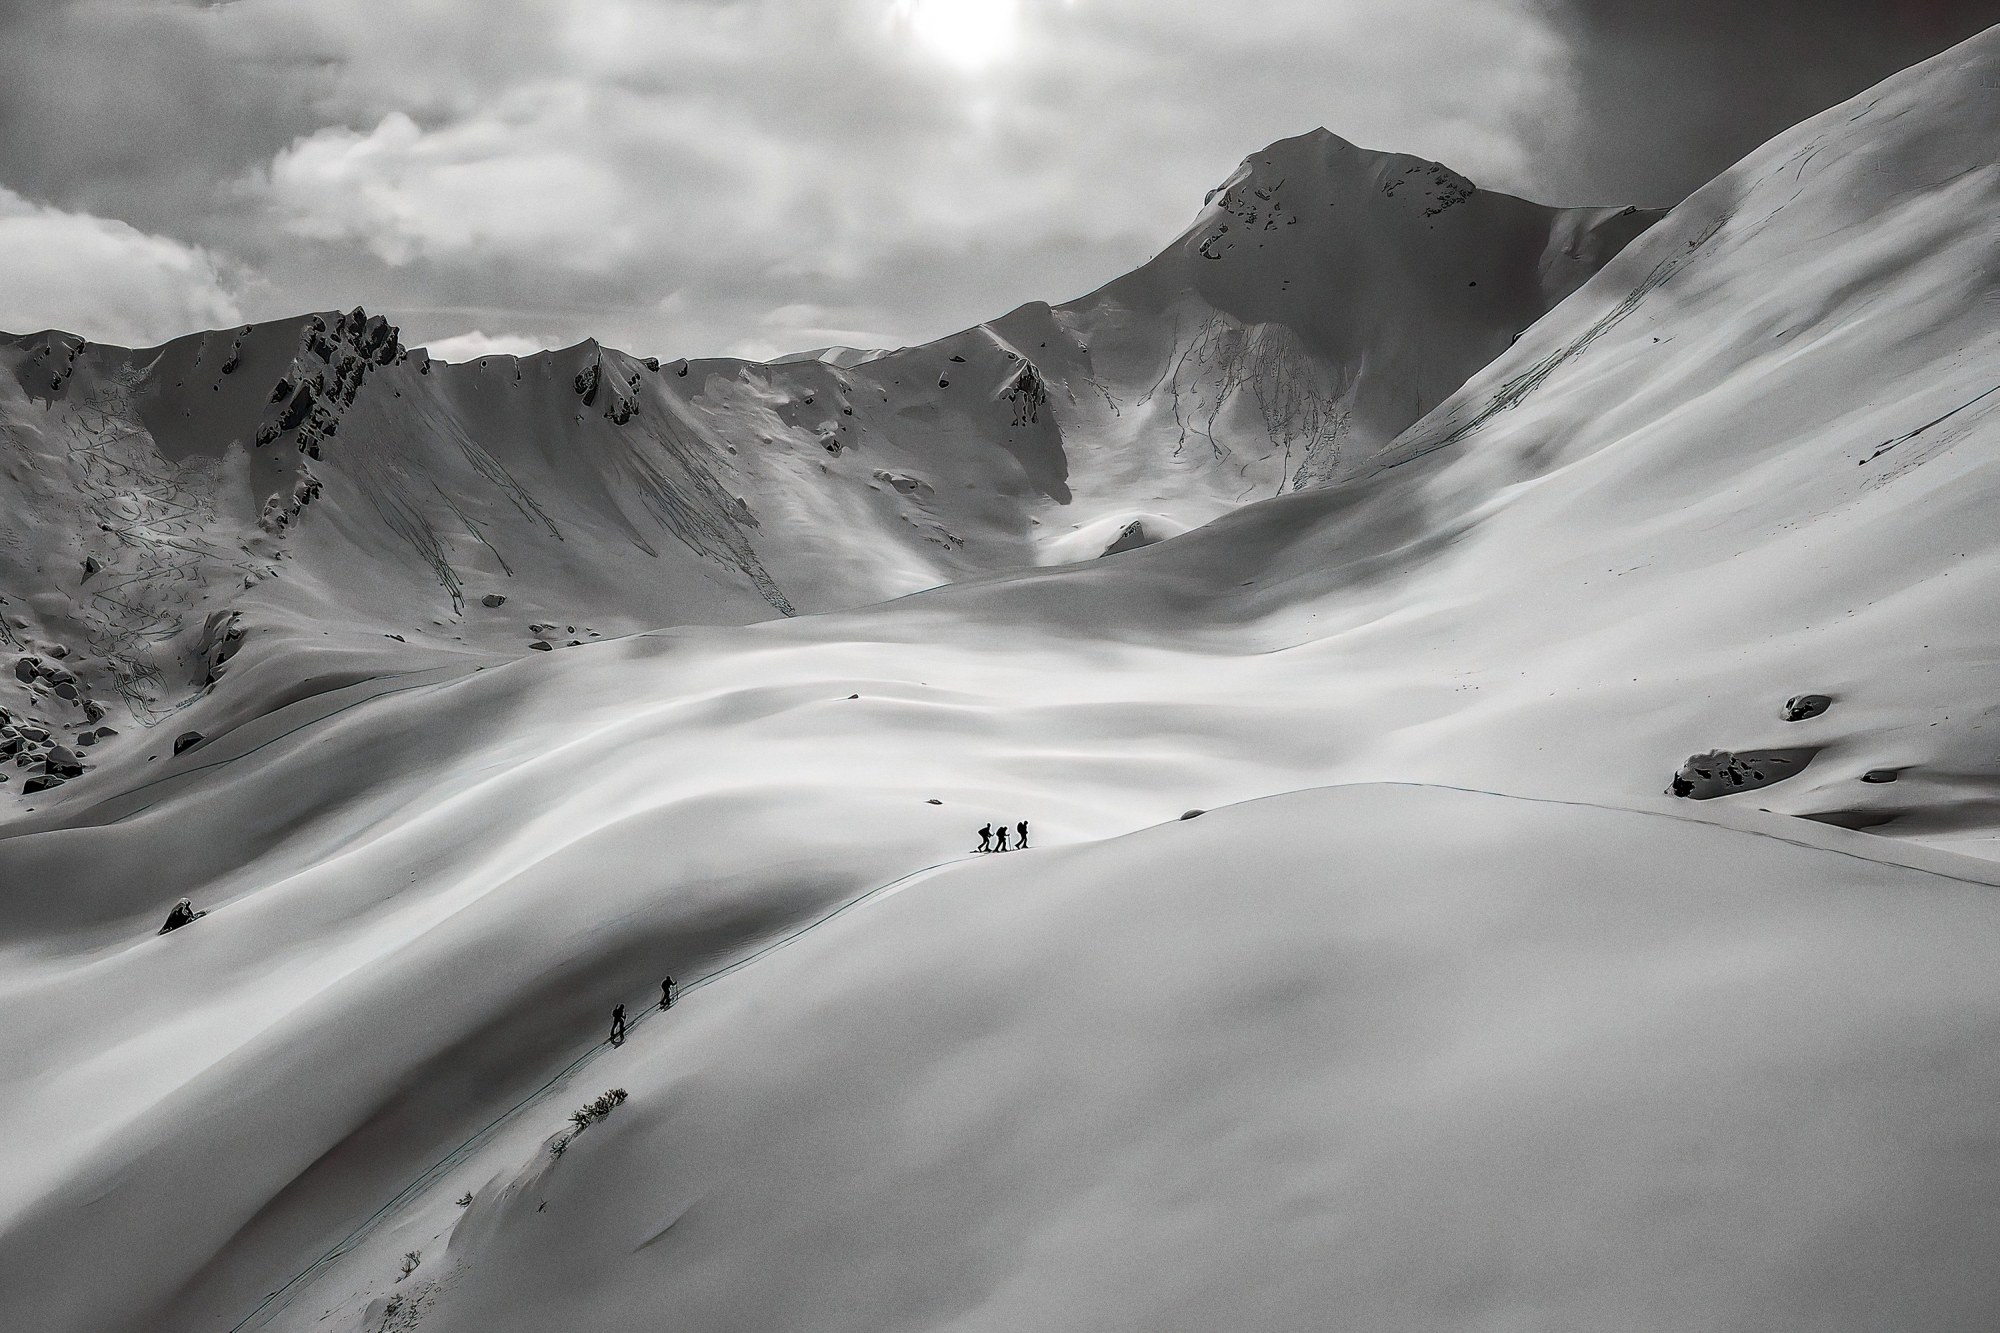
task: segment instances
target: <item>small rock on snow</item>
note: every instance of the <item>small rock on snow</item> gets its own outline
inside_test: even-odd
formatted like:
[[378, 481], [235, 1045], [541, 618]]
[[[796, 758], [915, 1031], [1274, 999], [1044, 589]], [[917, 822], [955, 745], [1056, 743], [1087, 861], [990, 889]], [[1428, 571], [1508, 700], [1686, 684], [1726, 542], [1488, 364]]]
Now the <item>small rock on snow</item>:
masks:
[[1781, 710], [1781, 718], [1789, 723], [1816, 717], [1826, 712], [1833, 701], [1829, 696], [1822, 694], [1802, 694], [1788, 699]]

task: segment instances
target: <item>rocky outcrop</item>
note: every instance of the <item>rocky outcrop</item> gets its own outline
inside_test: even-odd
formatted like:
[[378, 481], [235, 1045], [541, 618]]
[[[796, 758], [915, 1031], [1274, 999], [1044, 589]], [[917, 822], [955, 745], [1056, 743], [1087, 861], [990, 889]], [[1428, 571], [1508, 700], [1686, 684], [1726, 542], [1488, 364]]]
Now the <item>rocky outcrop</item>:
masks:
[[1675, 776], [1669, 788], [1669, 794], [1687, 799], [1704, 800], [1763, 788], [1794, 776], [1805, 768], [1817, 751], [1813, 749], [1785, 749], [1735, 752], [1716, 750], [1690, 757]]

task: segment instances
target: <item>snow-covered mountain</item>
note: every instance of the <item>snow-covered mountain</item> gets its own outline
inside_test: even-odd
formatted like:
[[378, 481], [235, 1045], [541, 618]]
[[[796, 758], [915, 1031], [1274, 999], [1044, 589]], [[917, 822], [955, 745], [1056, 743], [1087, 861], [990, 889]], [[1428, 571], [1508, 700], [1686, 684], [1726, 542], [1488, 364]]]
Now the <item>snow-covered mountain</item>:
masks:
[[[2000, 315], [2000, 28], [1783, 134], [1646, 230], [1525, 333], [1492, 321], [1498, 357], [1399, 434], [1315, 472], [1232, 396], [1217, 438], [1268, 468], [1265, 494], [1183, 535], [1088, 562], [981, 574], [884, 605], [742, 625], [678, 626], [545, 653], [477, 655], [309, 694], [173, 756], [154, 733], [0, 829], [7, 1086], [0, 1165], [0, 1283], [22, 1325], [53, 1329], [686, 1329], [1983, 1328], [1995, 1304], [1987, 1205], [2000, 1179], [2000, 873], [1995, 671]], [[689, 431], [766, 465], [759, 536], [778, 526], [780, 484], [891, 446], [889, 423], [836, 457], [799, 415], [754, 457], [708, 421], [846, 375], [856, 418], [888, 359], [660, 370]], [[1157, 264], [1223, 285], [1155, 304], [1147, 271], [1048, 318], [1109, 376], [1199, 336], [1119, 313], [1187, 307], [1275, 328], [1229, 279], [1218, 212]], [[1062, 436], [1072, 505], [1121, 493], [1111, 440], [1177, 457], [1132, 401]], [[598, 400], [584, 405], [570, 361], [565, 416], [620, 410], [604, 392], [641, 375], [638, 420], [663, 417], [651, 373], [598, 353]], [[993, 372], [1029, 350], [1005, 322], [947, 345]], [[1195, 452], [1176, 495], [1215, 499], [1228, 463]], [[976, 828], [1027, 820], [1029, 850], [977, 856]], [[1299, 317], [1290, 337], [1337, 365], [1340, 332]], [[350, 412], [413, 375], [415, 356], [370, 373]], [[181, 895], [210, 914], [163, 938], [156, 924]], [[1381, 378], [1380, 404], [1432, 385], [1406, 366]], [[495, 399], [528, 363], [482, 368]], [[621, 1045], [603, 1040], [614, 1003], [635, 1020]], [[754, 549], [788, 600], [785, 555]]]
[[0, 339], [0, 648], [25, 661], [11, 707], [85, 768], [106, 750], [153, 747], [152, 728], [211, 737], [292, 700], [395, 671], [495, 665], [530, 651], [680, 623], [734, 623], [870, 603], [976, 573], [1103, 554], [1185, 530], [1249, 498], [1348, 476], [1652, 220], [1632, 210], [1556, 210], [1481, 191], [1436, 164], [1357, 149], [1323, 132], [1274, 145], [1231, 176], [1186, 236], [1145, 268], [1068, 307], [1033, 306], [922, 348], [766, 364], [642, 360], [590, 343], [548, 354], [446, 365], [405, 349], [385, 318], [333, 312], [193, 336], [136, 353], [53, 332]]

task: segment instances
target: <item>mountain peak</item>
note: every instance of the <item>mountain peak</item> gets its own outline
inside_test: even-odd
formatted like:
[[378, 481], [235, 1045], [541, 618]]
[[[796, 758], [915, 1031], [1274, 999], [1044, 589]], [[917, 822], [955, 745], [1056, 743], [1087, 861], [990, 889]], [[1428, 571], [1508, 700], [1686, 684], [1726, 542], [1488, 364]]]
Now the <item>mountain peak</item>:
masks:
[[1233, 213], [1279, 203], [1281, 193], [1315, 206], [1372, 192], [1418, 205], [1417, 212], [1425, 218], [1435, 217], [1471, 197], [1477, 189], [1472, 180], [1444, 165], [1418, 156], [1365, 149], [1322, 127], [1272, 143], [1243, 159], [1234, 172], [1204, 197], [1204, 208]]

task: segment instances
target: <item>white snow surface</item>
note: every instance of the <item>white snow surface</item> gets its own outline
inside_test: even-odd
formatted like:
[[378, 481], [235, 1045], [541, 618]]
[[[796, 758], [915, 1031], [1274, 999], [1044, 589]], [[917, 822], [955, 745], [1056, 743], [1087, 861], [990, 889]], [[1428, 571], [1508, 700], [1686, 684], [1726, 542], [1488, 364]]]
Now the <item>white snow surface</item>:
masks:
[[[1991, 1322], [2000, 1132], [2000, 756], [1993, 745], [2000, 308], [2000, 28], [1781, 135], [1630, 242], [1578, 289], [1536, 287], [1539, 321], [1465, 333], [1466, 372], [1396, 424], [1387, 402], [1430, 382], [1408, 366], [1346, 383], [1354, 449], [1297, 448], [1225, 406], [1199, 450], [1132, 426], [1134, 403], [1060, 421], [1062, 469], [1038, 418], [1016, 433], [895, 381], [960, 377], [996, 413], [1051, 329], [1104, 370], [1227, 312], [1218, 346], [1278, 351], [1315, 338], [1311, 374], [1340, 375], [1424, 320], [1324, 328], [1271, 293], [1289, 266], [1232, 276], [1311, 194], [1254, 158], [1164, 260], [1217, 286], [1127, 285], [856, 365], [643, 364], [595, 347], [451, 368], [391, 354], [300, 468], [337, 480], [244, 551], [267, 574], [229, 607], [258, 627], [187, 708], [125, 671], [141, 713], [83, 777], [21, 803], [0, 830], [0, 1060], [0, 1279], [12, 1323], [41, 1330], [1208, 1329], [1974, 1329]], [[254, 509], [267, 448], [178, 453], [170, 418], [132, 441], [102, 405], [133, 373], [51, 337], [17, 344], [33, 363], [7, 421], [164, 551], [179, 510], [132, 479], [148, 458], [200, 458], [214, 507]], [[520, 625], [410, 612], [445, 571], [414, 557], [444, 495], [491, 538], [473, 478], [562, 540], [495, 539], [555, 647], [523, 652]], [[1525, 254], [1506, 202], [1482, 222], [1447, 172], [1370, 155], [1367, 198]], [[1664, 794], [1687, 755], [1803, 753], [1797, 777], [1710, 801]], [[992, 546], [959, 568], [885, 532], [971, 485]], [[1147, 517], [1202, 527], [1081, 564], [1022, 566]], [[198, 582], [238, 557], [191, 541], [185, 602], [150, 574], [148, 615], [194, 617]], [[260, 400], [310, 331], [244, 334]], [[735, 462], [761, 431], [755, 529], [729, 518]], [[458, 537], [430, 546], [473, 598], [498, 575]], [[879, 605], [742, 624], [777, 607], [834, 607], [950, 576], [952, 584]], [[1024, 818], [1029, 850], [976, 856], [972, 830]], [[816, 412], [888, 399], [858, 447]], [[29, 636], [72, 612], [74, 586], [27, 594]], [[89, 662], [143, 661], [143, 627], [93, 641]], [[59, 547], [10, 511], [15, 572]], [[400, 385], [455, 453], [409, 445]], [[171, 936], [152, 932], [181, 895], [210, 914]], [[578, 1132], [565, 1117], [612, 1087], [628, 1098]], [[1081, 360], [1037, 370], [1089, 402]], [[621, 1047], [602, 1042], [613, 1003], [638, 1019]], [[1832, 707], [1795, 723], [1779, 707], [1811, 691]], [[895, 453], [895, 417], [937, 423]], [[166, 374], [221, 349], [163, 348]]]

